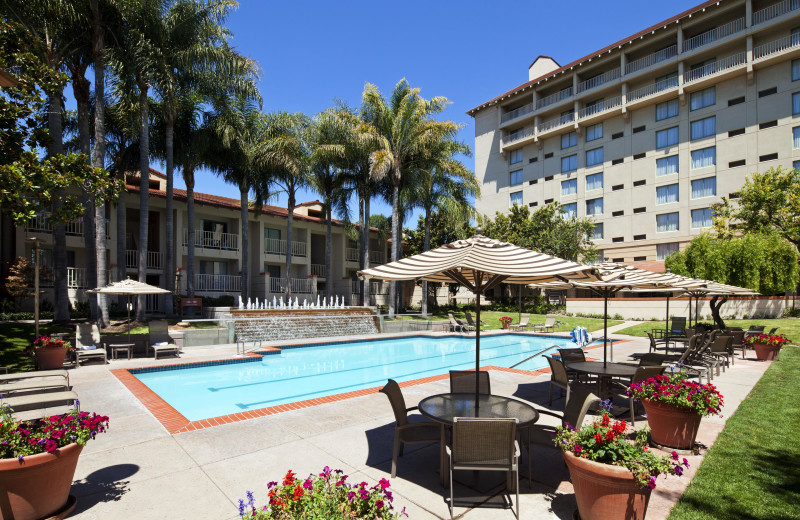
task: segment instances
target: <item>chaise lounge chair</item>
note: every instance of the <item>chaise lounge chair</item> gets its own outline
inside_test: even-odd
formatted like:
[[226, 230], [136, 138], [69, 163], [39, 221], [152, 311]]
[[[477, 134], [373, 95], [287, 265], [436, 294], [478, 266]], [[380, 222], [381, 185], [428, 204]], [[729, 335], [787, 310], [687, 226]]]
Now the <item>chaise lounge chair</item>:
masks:
[[0, 390], [2, 390], [4, 384], [17, 382], [29, 379], [40, 378], [63, 378], [69, 385], [69, 372], [64, 369], [55, 369], [57, 370], [36, 371], [24, 372], [0, 375]]
[[105, 365], [108, 362], [105, 348], [103, 347], [98, 326], [92, 323], [84, 323], [76, 326], [76, 335], [74, 357], [76, 368], [79, 368], [81, 360], [94, 359], [101, 359]]
[[545, 332], [549, 330], [553, 332], [555, 331], [555, 323], [556, 319], [555, 315], [551, 315], [547, 314], [546, 317], [545, 322], [541, 324], [533, 324], [534, 332], [538, 331]]
[[450, 324], [450, 332], [466, 332], [465, 326], [459, 323], [454, 317], [452, 313], [448, 313], [449, 320]]
[[519, 323], [511, 325], [510, 328], [513, 331], [519, 331], [527, 329], [529, 327], [530, 313], [523, 313], [521, 315]]
[[62, 413], [70, 408], [79, 406], [78, 396], [75, 392], [69, 391], [64, 391], [60, 392], [46, 392], [20, 396], [16, 396], [0, 399], [0, 403], [10, 408], [15, 418], [19, 420], [28, 420], [37, 419], [58, 413]]
[[159, 354], [172, 353], [179, 358], [180, 349], [169, 335], [168, 330], [168, 323], [164, 320], [156, 320], [148, 323], [148, 352], [153, 349], [155, 359], [158, 359]]

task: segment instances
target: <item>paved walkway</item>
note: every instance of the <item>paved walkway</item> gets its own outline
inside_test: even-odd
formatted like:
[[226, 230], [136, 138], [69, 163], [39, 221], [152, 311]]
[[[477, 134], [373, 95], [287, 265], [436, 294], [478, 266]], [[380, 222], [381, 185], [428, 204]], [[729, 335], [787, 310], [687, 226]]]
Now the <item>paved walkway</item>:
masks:
[[[266, 482], [280, 479], [289, 468], [303, 476], [327, 466], [344, 470], [350, 481], [375, 483], [389, 477], [394, 421], [386, 396], [375, 394], [191, 432], [170, 435], [108, 369], [174, 363], [173, 359], [116, 361], [106, 366], [90, 365], [71, 371], [71, 381], [84, 409], [111, 416], [111, 430], [88, 444], [79, 461], [72, 493], [78, 497], [75, 519], [126, 518], [149, 519], [180, 518], [237, 519], [237, 501], [251, 489], [260, 504], [266, 503]], [[450, 518], [444, 490], [438, 485], [438, 445], [421, 447], [409, 446], [398, 464], [398, 477], [391, 480], [397, 509], [405, 506], [411, 519]], [[534, 473], [532, 481], [527, 480], [527, 464], [523, 464], [520, 505], [522, 517], [570, 519], [576, 506], [566, 469], [557, 450], [534, 450]], [[499, 477], [481, 473], [478, 481], [473, 482], [467, 473], [455, 487], [456, 515], [470, 519], [514, 518], [511, 509], [498, 507], [505, 500]], [[725, 397], [725, 417], [703, 419], [698, 440], [709, 446], [769, 364], [738, 360], [735, 366], [715, 380]], [[548, 376], [492, 371], [492, 391], [547, 406]], [[664, 519], [691, 479], [686, 477], [660, 481], [651, 499], [648, 520]], [[428, 395], [448, 391], [448, 382], [439, 380], [402, 389], [409, 407]], [[235, 345], [186, 349], [183, 362], [233, 357]], [[647, 351], [646, 340], [637, 338], [614, 345], [616, 361], [628, 360], [631, 353]], [[689, 476], [693, 475], [702, 456], [691, 456]], [[561, 411], [563, 399], [556, 399], [551, 408]]]

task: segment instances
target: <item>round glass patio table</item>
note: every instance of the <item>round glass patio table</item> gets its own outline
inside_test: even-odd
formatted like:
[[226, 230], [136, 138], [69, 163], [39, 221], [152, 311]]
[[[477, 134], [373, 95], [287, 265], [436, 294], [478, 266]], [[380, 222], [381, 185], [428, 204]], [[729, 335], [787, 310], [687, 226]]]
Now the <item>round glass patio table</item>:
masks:
[[631, 378], [635, 375], [638, 366], [620, 363], [615, 363], [611, 362], [607, 363], [599, 362], [583, 361], [585, 362], [576, 362], [565, 364], [568, 369], [587, 374], [597, 375], [599, 380], [601, 398], [605, 398], [607, 391], [607, 383], [612, 377]]
[[446, 450], [446, 428], [452, 426], [455, 417], [506, 418], [516, 418], [518, 422], [517, 427], [521, 429], [532, 425], [538, 420], [539, 414], [533, 406], [509, 397], [481, 394], [478, 398], [476, 407], [476, 397], [474, 393], [449, 393], [434, 395], [426, 398], [419, 402], [418, 409], [422, 415], [433, 420], [441, 425], [440, 453], [440, 483], [446, 488], [449, 484], [447, 477], [449, 471]]

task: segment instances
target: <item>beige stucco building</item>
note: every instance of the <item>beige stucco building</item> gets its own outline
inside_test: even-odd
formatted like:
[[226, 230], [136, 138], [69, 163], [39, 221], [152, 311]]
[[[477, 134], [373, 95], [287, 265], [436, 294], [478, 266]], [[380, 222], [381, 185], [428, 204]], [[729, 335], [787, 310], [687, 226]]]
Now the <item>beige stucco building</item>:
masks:
[[562, 67], [551, 58], [542, 55], [529, 66], [529, 81], [467, 112], [475, 119], [475, 169], [483, 189], [475, 208], [489, 217], [515, 203], [535, 208], [557, 200], [570, 215], [590, 216], [596, 224], [594, 240], [608, 260], [630, 262], [661, 260], [711, 226], [710, 205], [725, 196], [735, 198], [747, 174], [779, 166], [791, 168], [800, 163], [800, 37], [800, 0], [713, 0], [677, 15]]

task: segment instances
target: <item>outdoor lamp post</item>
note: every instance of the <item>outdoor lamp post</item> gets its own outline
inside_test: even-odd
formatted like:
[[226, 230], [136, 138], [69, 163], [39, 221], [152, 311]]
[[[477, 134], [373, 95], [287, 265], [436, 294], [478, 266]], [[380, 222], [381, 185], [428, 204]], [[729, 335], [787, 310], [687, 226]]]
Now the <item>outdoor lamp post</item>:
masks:
[[39, 299], [40, 295], [39, 284], [39, 252], [40, 240], [35, 237], [30, 237], [25, 240], [33, 245], [34, 255], [34, 303], [35, 339], [39, 337]]

